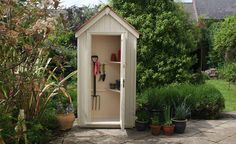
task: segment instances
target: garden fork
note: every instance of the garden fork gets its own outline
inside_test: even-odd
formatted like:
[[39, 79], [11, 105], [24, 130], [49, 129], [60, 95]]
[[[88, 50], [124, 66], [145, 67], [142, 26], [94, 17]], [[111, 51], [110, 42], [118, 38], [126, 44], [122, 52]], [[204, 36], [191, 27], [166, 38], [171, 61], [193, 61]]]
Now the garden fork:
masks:
[[[100, 110], [100, 95], [97, 95], [96, 92], [96, 74], [93, 74], [93, 78], [94, 76], [93, 81], [93, 88], [92, 103], [92, 110], [98, 110], [96, 109]], [[98, 56], [95, 55], [91, 57], [93, 64], [93, 72], [95, 69], [95, 65], [98, 60]], [[98, 98], [98, 102], [97, 100]]]

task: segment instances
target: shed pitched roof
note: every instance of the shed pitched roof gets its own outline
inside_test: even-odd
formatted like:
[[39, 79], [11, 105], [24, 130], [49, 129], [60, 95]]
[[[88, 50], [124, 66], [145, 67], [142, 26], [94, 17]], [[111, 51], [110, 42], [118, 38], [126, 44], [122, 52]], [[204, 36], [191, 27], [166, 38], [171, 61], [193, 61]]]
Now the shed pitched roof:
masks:
[[112, 17], [123, 26], [130, 32], [135, 36], [138, 38], [139, 38], [139, 32], [129, 23], [124, 19], [118, 15], [118, 14], [113, 11], [111, 7], [107, 5], [107, 6], [104, 7], [104, 8], [91, 18], [82, 25], [77, 28], [76, 33], [76, 37], [80, 35], [93, 25], [104, 16], [106, 15], [110, 15]]

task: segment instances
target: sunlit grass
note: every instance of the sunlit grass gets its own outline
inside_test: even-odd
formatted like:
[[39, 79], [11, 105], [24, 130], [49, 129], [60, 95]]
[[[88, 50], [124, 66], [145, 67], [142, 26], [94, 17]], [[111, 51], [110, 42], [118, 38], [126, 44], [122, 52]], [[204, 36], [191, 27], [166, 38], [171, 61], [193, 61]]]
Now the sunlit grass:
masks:
[[223, 95], [225, 99], [225, 110], [223, 111], [236, 111], [236, 85], [232, 84], [230, 86], [230, 90], [229, 87], [229, 83], [223, 80], [209, 80], [205, 83], [208, 83], [214, 85]]

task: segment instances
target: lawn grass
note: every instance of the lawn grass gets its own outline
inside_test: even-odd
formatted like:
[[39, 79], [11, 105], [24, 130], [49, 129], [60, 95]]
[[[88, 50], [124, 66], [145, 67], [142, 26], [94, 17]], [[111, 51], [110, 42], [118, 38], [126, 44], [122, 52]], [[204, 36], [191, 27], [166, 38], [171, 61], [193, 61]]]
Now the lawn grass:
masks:
[[236, 85], [231, 84], [230, 89], [229, 88], [229, 83], [223, 80], [207, 80], [206, 83], [214, 85], [223, 95], [225, 99], [225, 110], [223, 111], [236, 111]]

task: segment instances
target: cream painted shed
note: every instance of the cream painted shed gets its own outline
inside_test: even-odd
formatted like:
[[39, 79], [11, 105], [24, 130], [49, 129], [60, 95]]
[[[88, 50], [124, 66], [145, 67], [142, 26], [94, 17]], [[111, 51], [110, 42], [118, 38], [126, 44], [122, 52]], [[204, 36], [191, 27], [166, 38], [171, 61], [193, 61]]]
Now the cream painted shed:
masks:
[[109, 6], [105, 6], [102, 10], [83, 25], [78, 28], [75, 35], [78, 40], [77, 56], [78, 58], [78, 81], [77, 85], [78, 97], [78, 117], [80, 127], [117, 128], [130, 128], [134, 127], [135, 120], [136, 98], [136, 59], [137, 39], [139, 35], [138, 31], [126, 21], [115, 13]]

